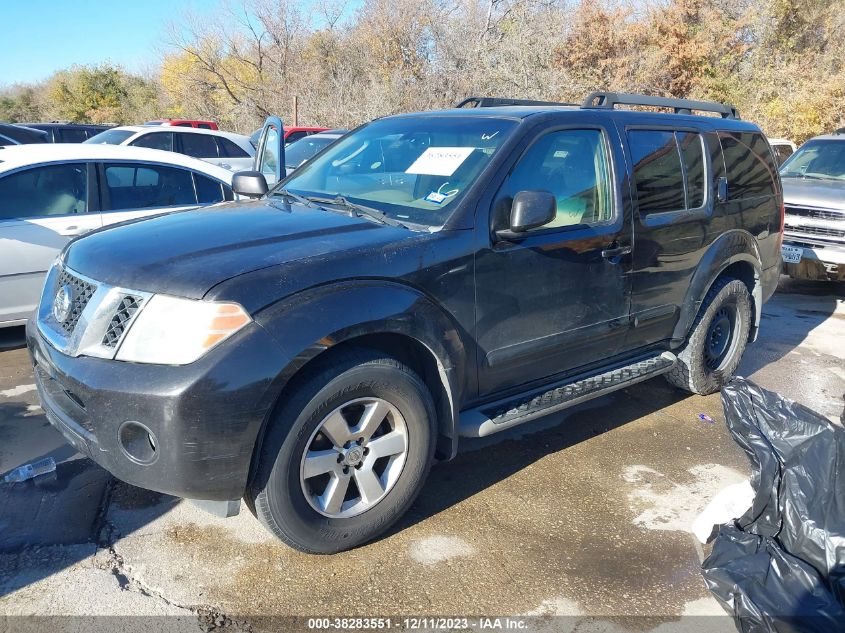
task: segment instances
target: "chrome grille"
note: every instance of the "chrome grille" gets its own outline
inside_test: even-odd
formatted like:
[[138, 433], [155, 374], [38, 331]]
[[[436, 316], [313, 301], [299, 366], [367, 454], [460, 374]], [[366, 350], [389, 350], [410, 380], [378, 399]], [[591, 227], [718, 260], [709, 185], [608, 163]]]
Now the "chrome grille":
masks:
[[103, 338], [102, 343], [105, 347], [114, 348], [118, 344], [142, 303], [142, 298], [131, 295], [126, 295], [122, 299], [109, 323], [107, 331]]
[[785, 228], [788, 230], [792, 230], [802, 234], [826, 237], [845, 238], [845, 230], [824, 227], [814, 226], [786, 224]]
[[56, 294], [65, 286], [70, 287], [71, 297], [71, 304], [68, 316], [63, 322], [59, 323], [61, 327], [67, 334], [71, 334], [76, 326], [83, 311], [98, 287], [73, 275], [65, 269], [62, 269], [57, 281], [56, 288]]
[[785, 214], [792, 215], [827, 220], [845, 220], [845, 210], [816, 209], [816, 208], [785, 205]]

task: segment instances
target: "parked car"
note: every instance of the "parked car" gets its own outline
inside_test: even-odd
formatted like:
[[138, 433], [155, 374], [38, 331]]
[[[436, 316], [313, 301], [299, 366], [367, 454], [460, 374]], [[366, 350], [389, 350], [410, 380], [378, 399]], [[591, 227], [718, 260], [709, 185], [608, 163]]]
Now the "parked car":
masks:
[[285, 161], [286, 173], [289, 174], [312, 158], [321, 151], [340, 138], [349, 131], [337, 129], [313, 134], [285, 146]]
[[[318, 127], [286, 126], [284, 129], [284, 140], [286, 146], [310, 135], [328, 131], [328, 128]], [[264, 127], [255, 130], [249, 137], [253, 146], [257, 148], [259, 139]]]
[[794, 278], [816, 280], [845, 280], [845, 131], [838, 131], [833, 134], [816, 137], [806, 142], [781, 166], [780, 173], [784, 186], [785, 226], [783, 257], [785, 272]]
[[81, 124], [62, 122], [51, 122], [47, 123], [26, 123], [25, 126], [46, 132], [47, 138], [47, 142], [54, 143], [80, 143], [85, 141], [93, 136], [113, 127], [113, 125], [85, 124]]
[[171, 153], [148, 149], [78, 144], [8, 146], [0, 150], [0, 245], [0, 328], [23, 324], [36, 307], [46, 273], [60, 251], [71, 238], [104, 226], [135, 218], [234, 199], [231, 187], [232, 173], [203, 161]]
[[190, 128], [175, 130], [166, 126], [159, 127], [145, 126], [123, 126], [110, 129], [87, 140], [86, 143], [99, 144], [125, 145], [170, 151], [201, 159], [233, 171], [248, 169], [252, 163], [255, 149], [246, 136], [221, 131]]
[[16, 124], [0, 123], [0, 147], [23, 144], [44, 143], [48, 142], [46, 131], [39, 130]]
[[[354, 547], [382, 533], [408, 509], [422, 486], [433, 459], [454, 457], [460, 436], [485, 436], [657, 375], [690, 392], [714, 393], [730, 378], [761, 323], [761, 309], [779, 279], [783, 200], [770, 146], [757, 126], [740, 120], [730, 105], [598, 92], [578, 107], [542, 106], [460, 109], [382, 117], [346, 135], [285, 179], [266, 197], [263, 169], [284, 169], [281, 121], [270, 118], [259, 143], [256, 170], [234, 175], [233, 188], [256, 202], [165, 216], [89, 235], [70, 244], [49, 274], [37, 314], [26, 329], [39, 392], [49, 419], [73, 445], [120, 478], [135, 485], [195, 500], [224, 516], [236, 513], [242, 496], [270, 532], [299, 550], [328, 553]], [[619, 104], [673, 108], [677, 114], [616, 109]], [[116, 308], [125, 300], [135, 308], [128, 316]], [[701, 109], [721, 116], [684, 114]]]
[[208, 120], [174, 119], [165, 118], [163, 119], [157, 119], [145, 122], [143, 126], [165, 126], [188, 127], [200, 129], [219, 130], [218, 126], [216, 122]]
[[795, 152], [797, 148], [794, 142], [786, 139], [774, 138], [770, 138], [769, 142], [772, 148], [777, 164], [780, 165]]

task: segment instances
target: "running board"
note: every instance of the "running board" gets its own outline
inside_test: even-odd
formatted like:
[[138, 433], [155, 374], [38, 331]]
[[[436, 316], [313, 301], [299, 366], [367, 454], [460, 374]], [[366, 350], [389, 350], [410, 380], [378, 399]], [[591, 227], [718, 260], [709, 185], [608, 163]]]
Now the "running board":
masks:
[[668, 372], [674, 367], [677, 361], [676, 355], [668, 351], [661, 354], [642, 357], [632, 363], [596, 374], [586, 375], [524, 394], [484, 405], [461, 413], [459, 425], [459, 434], [464, 437], [483, 437], [575, 405], [585, 401]]

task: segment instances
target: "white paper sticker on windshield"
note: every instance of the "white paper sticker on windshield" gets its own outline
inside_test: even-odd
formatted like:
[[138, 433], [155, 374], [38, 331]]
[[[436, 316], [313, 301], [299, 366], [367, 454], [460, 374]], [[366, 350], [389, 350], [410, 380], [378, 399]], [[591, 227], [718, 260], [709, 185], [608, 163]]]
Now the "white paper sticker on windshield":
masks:
[[457, 169], [475, 149], [471, 147], [429, 147], [422, 154], [406, 171], [407, 174], [417, 174], [439, 176], [452, 176]]

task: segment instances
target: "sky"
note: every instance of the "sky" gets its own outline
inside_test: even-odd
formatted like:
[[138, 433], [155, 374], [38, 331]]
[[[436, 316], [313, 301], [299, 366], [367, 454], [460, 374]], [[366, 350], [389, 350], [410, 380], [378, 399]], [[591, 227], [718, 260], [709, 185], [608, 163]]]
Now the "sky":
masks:
[[165, 48], [165, 30], [168, 22], [175, 20], [188, 8], [195, 12], [214, 11], [222, 4], [222, 0], [143, 0], [139, 2], [132, 0], [0, 0], [0, 87], [18, 83], [35, 82], [44, 79], [56, 71], [77, 64], [96, 64], [108, 62], [122, 66], [131, 72], [139, 72], [156, 65], [159, 52]]

